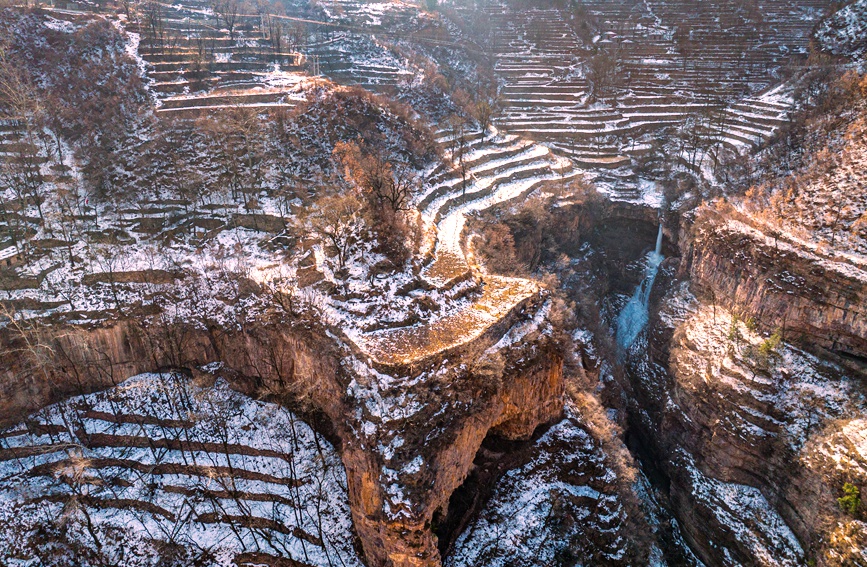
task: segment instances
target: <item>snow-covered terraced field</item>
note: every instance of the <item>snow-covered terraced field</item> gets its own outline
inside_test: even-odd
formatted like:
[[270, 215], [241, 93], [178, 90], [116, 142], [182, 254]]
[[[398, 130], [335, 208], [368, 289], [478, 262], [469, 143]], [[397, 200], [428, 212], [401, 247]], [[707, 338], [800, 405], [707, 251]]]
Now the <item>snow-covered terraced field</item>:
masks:
[[287, 558], [296, 566], [362, 565], [354, 551], [344, 469], [332, 446], [281, 406], [254, 401], [231, 390], [221, 378], [211, 385], [197, 384], [183, 376], [150, 374], [134, 377], [107, 391], [75, 398], [46, 408], [0, 434], [0, 535], [5, 544], [0, 556], [5, 564], [24, 565], [54, 548], [59, 555], [70, 554], [77, 564], [153, 565], [156, 558], [200, 565], [284, 565]]
[[740, 149], [758, 146], [764, 141], [771, 138], [781, 126], [788, 122], [789, 115], [793, 108], [794, 102], [786, 89], [780, 86], [758, 96], [744, 98], [726, 108], [722, 125], [719, 130], [723, 143], [735, 149]]
[[[192, 0], [171, 4], [153, 4], [153, 8], [142, 15], [140, 54], [145, 64], [151, 87], [160, 103], [158, 114], [195, 118], [206, 111], [238, 106], [291, 108], [304, 98], [301, 86], [315, 72], [342, 84], [356, 85], [373, 90], [389, 89], [415, 78], [416, 69], [378, 42], [374, 33], [392, 34], [407, 26], [413, 26], [421, 14], [417, 6], [398, 2], [376, 3], [336, 0], [318, 3], [302, 9], [290, 7], [288, 16], [263, 17], [238, 14], [234, 30], [226, 29], [226, 18], [213, 10], [210, 4]], [[287, 45], [287, 35], [293, 35], [293, 45]]]
[[400, 26], [410, 20], [417, 18], [419, 12], [416, 4], [400, 0], [385, 2], [349, 0], [319, 0], [318, 5], [329, 19], [338, 22], [343, 22], [373, 30], [383, 30], [387, 31], [395, 26]]
[[429, 17], [415, 4], [403, 1], [387, 2], [376, 2], [353, 0], [326, 0], [315, 3], [316, 18], [329, 23], [324, 36], [315, 37], [301, 48], [309, 62], [314, 61], [320, 73], [340, 84], [359, 86], [377, 92], [391, 92], [398, 86], [411, 83], [420, 71], [402, 55], [393, 51], [388, 42], [411, 36]]
[[[632, 5], [606, 0], [591, 0], [580, 3], [581, 12], [573, 14], [567, 9], [518, 7], [502, 1], [489, 1], [483, 8], [486, 40], [495, 58], [495, 69], [501, 80], [502, 111], [496, 122], [504, 130], [549, 144], [595, 174], [596, 179], [614, 186], [621, 195], [639, 197], [633, 167], [660, 129], [687, 127], [717, 107], [726, 108], [720, 119], [702, 128], [710, 142], [741, 152], [762, 144], [787, 119], [790, 101], [784, 101], [774, 93], [755, 97], [779, 82], [778, 71], [791, 56], [806, 52], [810, 31], [827, 4], [818, 0], [791, 5], [777, 0], [765, 0], [759, 8], [761, 16], [733, 5], [696, 9], [694, 3], [649, 1]], [[762, 16], [769, 25], [759, 34], [753, 19]], [[609, 70], [606, 80], [596, 79], [600, 68]], [[607, 53], [607, 63], [596, 64]]]
[[[485, 137], [475, 134], [465, 148], [462, 171], [459, 157], [450, 163], [447, 168], [432, 177], [419, 202], [419, 209], [425, 221], [436, 226], [436, 242], [433, 262], [425, 268], [424, 276], [432, 285], [443, 286], [465, 274], [469, 269], [468, 263], [459, 261], [463, 255], [461, 238], [466, 214], [526, 195], [545, 182], [566, 182], [579, 174], [570, 161], [555, 155], [546, 147], [520, 139], [513, 135]], [[440, 143], [449, 144], [449, 135], [441, 131]]]
[[341, 84], [360, 86], [373, 91], [389, 90], [403, 83], [410, 82], [414, 79], [416, 71], [408, 62], [396, 56], [377, 42], [373, 36], [339, 30], [331, 40], [309, 44], [305, 49], [308, 59], [315, 58], [320, 72], [327, 77]]
[[[470, 301], [457, 303], [456, 308], [417, 324], [362, 334], [356, 337], [360, 346], [382, 364], [406, 364], [475, 340], [507, 316], [517, 307], [540, 292], [538, 284], [529, 280], [503, 277], [484, 273], [466, 257], [463, 229], [468, 214], [522, 198], [547, 183], [565, 183], [581, 174], [569, 160], [555, 155], [548, 148], [511, 135], [503, 135], [494, 131], [483, 136], [480, 131], [466, 136], [462, 171], [460, 155], [438, 167], [430, 174], [417, 206], [428, 229], [427, 254], [431, 258], [422, 270], [421, 277], [439, 294], [448, 294], [461, 283], [475, 277], [479, 294]], [[445, 148], [448, 156], [453, 136], [441, 130], [438, 140]]]
[[297, 51], [288, 49], [282, 39], [283, 29], [280, 23], [267, 18], [235, 15], [231, 31], [225, 27], [228, 16], [222, 19], [207, 3], [189, 0], [173, 4], [152, 3], [139, 14], [140, 23], [128, 26], [131, 42], [145, 74], [147, 82], [157, 102], [157, 114], [167, 117], [194, 118], [206, 113], [228, 108], [249, 107], [258, 109], [295, 107], [303, 99], [303, 84], [308, 77], [304, 71], [304, 56]]
[[481, 296], [450, 313], [411, 327], [391, 329], [363, 335], [362, 344], [366, 351], [375, 356], [378, 362], [385, 364], [408, 364], [460, 346], [475, 340], [496, 324], [502, 321], [521, 303], [539, 293], [539, 285], [530, 280], [489, 275], [484, 278]]

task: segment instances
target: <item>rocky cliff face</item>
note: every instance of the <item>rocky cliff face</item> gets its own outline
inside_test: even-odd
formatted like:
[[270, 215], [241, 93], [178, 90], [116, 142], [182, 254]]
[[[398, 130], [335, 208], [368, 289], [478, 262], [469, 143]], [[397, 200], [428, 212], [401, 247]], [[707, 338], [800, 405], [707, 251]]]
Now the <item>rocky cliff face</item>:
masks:
[[863, 362], [867, 357], [867, 274], [864, 267], [836, 257], [831, 257], [788, 241], [783, 237], [768, 236], [743, 215], [728, 207], [718, 210], [708, 207], [699, 211], [694, 225], [683, 231], [681, 242], [684, 271], [699, 294], [755, 319], [760, 327], [767, 330], [781, 329], [786, 339], [807, 346], [817, 346], [838, 355]]
[[562, 359], [555, 346], [543, 337], [525, 337], [521, 343], [493, 348], [478, 345], [465, 352], [452, 354], [414, 372], [384, 374], [371, 369], [359, 368], [349, 385], [350, 399], [348, 431], [343, 456], [347, 468], [354, 521], [371, 565], [439, 565], [440, 557], [432, 526], [433, 515], [447, 515], [450, 495], [462, 484], [485, 437], [491, 432], [508, 439], [529, 438], [538, 426], [560, 417], [562, 410]]
[[[835, 315], [844, 309], [862, 314], [864, 286], [856, 268], [767, 237], [738, 217], [707, 210], [680, 231], [682, 258], [668, 257], [654, 287], [651, 325], [627, 353], [616, 352], [604, 326], [641, 278], [639, 258], [655, 237], [656, 213], [651, 209], [603, 202], [580, 211], [576, 230], [560, 243], [573, 257], [556, 266], [579, 323], [573, 338], [585, 346], [577, 358], [568, 356], [560, 339], [554, 300], [544, 292], [532, 296], [473, 340], [403, 365], [369, 359], [350, 341], [307, 320], [271, 313], [235, 329], [123, 322], [91, 329], [7, 329], [3, 410], [9, 424], [36, 408], [73, 394], [107, 388], [140, 371], [182, 367], [197, 376], [204, 364], [222, 362], [217, 374], [239, 391], [286, 405], [325, 433], [342, 459], [353, 526], [368, 566], [426, 566], [449, 565], [508, 564], [520, 557], [529, 566], [584, 559], [607, 565], [643, 565], [649, 551], [625, 544], [624, 534], [645, 530], [641, 513], [632, 508], [607, 440], [618, 432], [593, 430], [586, 410], [569, 404], [566, 419], [547, 431], [540, 427], [558, 420], [564, 412], [564, 357], [595, 385], [597, 374], [612, 422], [621, 424], [653, 487], [646, 495], [648, 515], [671, 514], [672, 521], [652, 519], [657, 544], [646, 544], [658, 560], [665, 545], [670, 564], [800, 565], [812, 559], [831, 566], [865, 560], [857, 551], [867, 532], [863, 517], [843, 513], [837, 503], [845, 484], [867, 484], [867, 445], [862, 431], [867, 410], [858, 362], [865, 354], [863, 320]], [[828, 361], [798, 350], [799, 344], [819, 344]], [[21, 389], [12, 377], [25, 377], [26, 396], [12, 395]], [[779, 326], [783, 340], [776, 344], [770, 333]], [[561, 206], [556, 214], [571, 215], [577, 212]], [[667, 241], [664, 249], [670, 257], [677, 250]], [[698, 559], [679, 543], [681, 534]], [[539, 241], [515, 244], [540, 249]], [[512, 543], [500, 548], [501, 535]]]
[[[671, 479], [670, 494], [676, 510], [681, 510], [684, 529], [706, 563], [724, 565], [733, 558], [742, 563], [795, 564], [823, 555], [828, 526], [843, 521], [835, 501], [842, 483], [810, 464], [810, 441], [837, 420], [865, 413], [864, 399], [859, 382], [839, 367], [816, 359], [784, 343], [768, 351], [766, 337], [756, 333], [725, 308], [700, 303], [681, 288], [670, 294], [662, 311], [657, 340], [668, 328], [672, 333], [668, 363], [671, 378], [666, 393], [666, 404], [657, 416], [664, 452], [672, 457], [667, 467]], [[695, 528], [702, 525], [715, 527], [707, 532]]]
[[[866, 409], [860, 361], [863, 354], [864, 280], [856, 267], [762, 234], [737, 217], [706, 209], [678, 230], [676, 219], [670, 218], [664, 234], [679, 237], [679, 247], [664, 245], [666, 256], [653, 289], [650, 326], [627, 352], [617, 352], [605, 329], [641, 278], [640, 257], [653, 244], [655, 215], [653, 210], [608, 205], [586, 215], [578, 238], [585, 243], [562, 242], [576, 249], [569, 264], [557, 268], [565, 291], [578, 302], [579, 324], [593, 331], [592, 347], [584, 355], [600, 366], [604, 401], [617, 411], [611, 414], [627, 428], [629, 445], [653, 485], [648, 494], [672, 515], [673, 531], [657, 530], [670, 564], [745, 565], [860, 564], [866, 527], [860, 516], [843, 513], [838, 504], [845, 483], [862, 485], [867, 446], [859, 433]], [[680, 534], [696, 556], [681, 549]], [[800, 350], [808, 345], [819, 357]], [[780, 328], [780, 342], [771, 335]]]
[[[31, 330], [9, 341], [23, 347], [25, 355], [6, 357], [8, 376], [27, 376], [28, 396], [5, 396], [5, 414], [13, 421], [26, 411], [71, 394], [106, 388], [142, 371], [163, 368], [198, 368], [215, 360], [224, 363], [221, 372], [234, 387], [255, 396], [278, 400], [323, 424], [337, 446], [346, 471], [353, 522], [369, 565], [421, 566], [441, 564], [431, 524], [435, 514], [447, 515], [450, 496], [463, 482], [484, 439], [490, 434], [512, 440], [529, 438], [538, 426], [558, 419], [563, 409], [562, 355], [547, 315], [551, 302], [539, 296], [501, 322], [500, 328], [466, 345], [409, 366], [375, 367], [360, 359], [347, 343], [295, 321], [275, 319], [235, 331], [157, 326], [143, 327], [128, 321], [106, 327], [51, 335]], [[15, 384], [7, 380], [11, 394]]]
[[[841, 512], [838, 502], [844, 483], [863, 484], [864, 442], [853, 432], [867, 410], [860, 361], [864, 354], [864, 278], [853, 265], [841, 265], [740, 224], [741, 219], [714, 211], [700, 211], [696, 222], [681, 231], [682, 258], [668, 261], [656, 286], [658, 313], [644, 337], [632, 349], [626, 365], [629, 422], [642, 458], [664, 474], [656, 487], [679, 521], [692, 548], [706, 565], [799, 565], [808, 560], [828, 566], [863, 561], [864, 524], [857, 518]], [[810, 346], [825, 359], [804, 353], [798, 346]], [[689, 277], [688, 281], [676, 279], [677, 272]], [[770, 336], [779, 328], [782, 340]], [[835, 534], [851, 534], [848, 540]]]

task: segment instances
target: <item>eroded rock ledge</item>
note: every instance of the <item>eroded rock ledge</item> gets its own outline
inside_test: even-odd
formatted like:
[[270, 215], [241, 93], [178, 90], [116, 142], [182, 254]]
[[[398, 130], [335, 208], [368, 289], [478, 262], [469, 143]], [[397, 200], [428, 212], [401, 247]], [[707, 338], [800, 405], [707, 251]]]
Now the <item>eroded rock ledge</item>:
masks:
[[349, 342], [314, 324], [274, 316], [236, 330], [204, 329], [183, 325], [145, 325], [127, 320], [97, 328], [33, 331], [6, 340], [22, 349], [4, 358], [3, 420], [9, 424], [31, 410], [70, 395], [110, 387], [137, 373], [169, 368], [194, 370], [213, 361], [223, 362], [222, 374], [238, 389], [250, 395], [277, 400], [320, 423], [338, 447], [346, 469], [354, 525], [369, 566], [434, 566], [442, 563], [430, 524], [435, 513], [446, 513], [451, 493], [464, 481], [484, 438], [490, 431], [506, 439], [527, 439], [539, 425], [559, 418], [563, 408], [562, 357], [555, 330], [547, 320], [549, 302], [543, 293], [536, 293], [474, 340], [432, 357], [403, 365], [369, 365]]
[[867, 270], [840, 258], [830, 258], [786, 240], [781, 236], [776, 237], [765, 234], [766, 229], [730, 207], [723, 205], [721, 210], [706, 206], [698, 212], [694, 226], [683, 230], [681, 236], [681, 250], [684, 260], [683, 266], [698, 293], [731, 309], [742, 311], [754, 317], [761, 328], [769, 330], [781, 329], [787, 340], [794, 340], [808, 347], [816, 346], [867, 367]]
[[[863, 362], [865, 355], [865, 271], [828, 251], [824, 254], [767, 234], [755, 222], [724, 205], [699, 209], [693, 223], [685, 222], [681, 229], [679, 271], [674, 258], [664, 269], [655, 293], [657, 307], [648, 332], [646, 352], [630, 360], [627, 371], [632, 433], [637, 437], [645, 460], [653, 462], [665, 476], [661, 487], [691, 546], [705, 564], [797, 565], [809, 560], [829, 565], [856, 551], [865, 534], [863, 523], [842, 513], [836, 501], [844, 482], [863, 482], [863, 458], [851, 435], [863, 418]], [[780, 330], [783, 341], [773, 348], [763, 345], [775, 330]], [[796, 346], [814, 351], [819, 357], [809, 356]], [[848, 544], [839, 534], [849, 534]]]

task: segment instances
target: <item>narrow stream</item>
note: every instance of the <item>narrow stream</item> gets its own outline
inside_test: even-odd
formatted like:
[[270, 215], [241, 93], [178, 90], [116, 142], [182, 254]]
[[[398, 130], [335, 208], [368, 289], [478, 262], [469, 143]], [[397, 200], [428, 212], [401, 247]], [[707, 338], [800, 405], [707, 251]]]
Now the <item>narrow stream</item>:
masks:
[[646, 260], [645, 276], [628, 302], [623, 308], [618, 317], [616, 328], [616, 340], [618, 345], [625, 350], [631, 346], [648, 323], [649, 314], [648, 306], [651, 290], [660, 265], [664, 258], [661, 252], [663, 233], [660, 223], [657, 237], [655, 250], [647, 253]]

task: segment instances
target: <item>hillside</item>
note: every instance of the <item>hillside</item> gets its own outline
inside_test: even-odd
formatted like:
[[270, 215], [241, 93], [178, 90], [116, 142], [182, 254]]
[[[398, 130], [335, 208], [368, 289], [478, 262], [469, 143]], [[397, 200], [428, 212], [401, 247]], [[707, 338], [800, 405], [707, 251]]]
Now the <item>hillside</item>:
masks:
[[854, 0], [843, 7], [830, 17], [822, 22], [817, 31], [817, 38], [825, 48], [837, 55], [844, 55], [854, 58], [863, 57], [867, 48], [864, 40], [867, 18], [867, 4], [862, 0]]
[[359, 0], [64, 2], [0, 5], [0, 535], [1, 564], [330, 567], [792, 565], [867, 565], [867, 447], [867, 177], [867, 78], [863, 75], [862, 3], [765, 0], [378, 2]]
[[[335, 450], [297, 417], [277, 405], [257, 402], [233, 392], [221, 378], [207, 387], [180, 376], [142, 375], [123, 382], [111, 391], [75, 398], [48, 408], [27, 422], [11, 427], [4, 436], [3, 465], [3, 540], [14, 544], [5, 554], [22, 559], [34, 555], [51, 564], [114, 563], [149, 566], [156, 557], [167, 564], [253, 565], [284, 557], [304, 557], [313, 565], [337, 561], [346, 565], [362, 565], [353, 548], [344, 473]], [[52, 527], [50, 518], [64, 517], [60, 526]], [[80, 556], [82, 548], [90, 548], [88, 556]]]
[[765, 221], [772, 231], [778, 230], [783, 238], [797, 242], [802, 247], [834, 255], [837, 251], [855, 265], [863, 264], [867, 250], [865, 246], [867, 218], [867, 179], [864, 166], [867, 153], [867, 105], [867, 85], [856, 75], [845, 78], [847, 92], [844, 105], [848, 110], [844, 121], [829, 132], [818, 124], [811, 136], [826, 139], [824, 147], [814, 147], [804, 159], [804, 164], [790, 175], [751, 190], [739, 208], [755, 219]]

